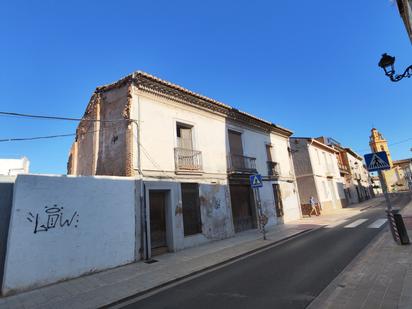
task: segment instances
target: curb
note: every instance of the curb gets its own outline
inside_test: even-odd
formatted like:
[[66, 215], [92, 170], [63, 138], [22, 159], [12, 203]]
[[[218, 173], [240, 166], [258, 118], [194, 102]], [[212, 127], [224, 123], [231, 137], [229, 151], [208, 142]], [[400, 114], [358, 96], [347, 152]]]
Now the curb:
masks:
[[259, 252], [259, 251], [263, 251], [273, 246], [275, 246], [287, 241], [310, 233], [318, 230], [324, 227], [323, 225], [316, 228], [306, 229], [304, 230], [262, 246], [243, 253], [212, 265], [203, 268], [182, 276], [163, 283], [139, 292], [135, 293], [131, 295], [116, 301], [101, 306], [98, 308], [109, 308], [112, 306], [120, 305], [128, 301], [154, 291], [179, 282], [189, 278], [219, 267], [224, 265], [229, 264], [237, 260]]

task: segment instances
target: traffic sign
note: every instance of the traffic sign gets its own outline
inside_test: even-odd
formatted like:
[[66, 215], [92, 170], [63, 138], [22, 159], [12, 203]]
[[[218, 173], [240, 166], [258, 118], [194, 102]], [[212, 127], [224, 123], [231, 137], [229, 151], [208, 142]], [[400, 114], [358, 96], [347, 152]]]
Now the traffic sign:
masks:
[[263, 177], [259, 174], [255, 174], [257, 175], [251, 175], [250, 178], [250, 183], [252, 188], [256, 188], [263, 187], [262, 178]]
[[365, 160], [368, 171], [373, 172], [373, 171], [377, 171], [389, 169], [391, 168], [389, 162], [386, 151], [380, 151], [382, 152], [371, 153], [364, 155]]

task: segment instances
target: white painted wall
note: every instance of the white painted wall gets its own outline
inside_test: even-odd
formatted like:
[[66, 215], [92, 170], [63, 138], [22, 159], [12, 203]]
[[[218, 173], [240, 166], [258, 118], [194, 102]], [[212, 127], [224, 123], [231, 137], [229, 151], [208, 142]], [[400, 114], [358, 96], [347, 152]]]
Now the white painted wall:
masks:
[[340, 177], [337, 159], [335, 154], [324, 149], [315, 145], [317, 144], [312, 144], [309, 148], [309, 152], [314, 174], [317, 175], [326, 177], [327, 176]]
[[0, 159], [0, 175], [16, 175], [26, 173], [30, 172], [29, 171], [29, 160], [25, 157], [23, 157], [19, 159]]
[[[133, 119], [139, 119], [140, 110], [140, 130], [142, 150], [141, 158], [144, 175], [151, 177], [167, 177], [176, 181], [188, 181], [207, 184], [220, 183], [227, 180], [227, 157], [229, 153], [228, 129], [234, 130], [242, 133], [242, 139], [244, 155], [256, 158], [257, 171], [264, 176], [268, 175], [266, 144], [273, 145], [273, 160], [279, 163], [281, 174], [281, 181], [295, 181], [291, 159], [288, 150], [289, 143], [288, 138], [274, 133], [266, 133], [229, 121], [225, 117], [203, 110], [198, 107], [193, 107], [165, 98], [134, 90], [133, 103], [131, 111]], [[177, 145], [176, 123], [179, 122], [192, 126], [193, 142], [193, 148], [202, 152], [203, 168], [203, 174], [195, 177], [188, 175], [182, 176], [175, 173], [175, 164], [174, 149]], [[208, 231], [203, 234], [208, 239], [222, 238], [222, 235], [232, 236], [232, 221], [229, 226], [227, 219], [232, 217], [225, 212], [230, 211], [230, 201], [226, 204], [222, 204], [222, 211], [212, 212], [217, 217], [212, 219], [202, 208], [202, 220]], [[269, 218], [269, 225], [277, 222], [274, 209], [274, 199], [272, 185], [268, 183], [262, 194]], [[300, 211], [297, 191], [292, 191], [294, 196], [290, 196], [290, 190], [286, 190], [285, 194], [288, 198], [284, 204], [285, 210], [293, 212], [286, 217], [296, 219], [300, 217]], [[174, 246], [174, 250], [206, 241], [200, 236], [192, 237], [181, 242], [180, 235], [179, 240]], [[222, 201], [223, 191], [216, 191], [216, 198]], [[226, 226], [220, 227], [214, 223], [220, 221], [225, 222]], [[200, 194], [206, 194], [207, 190], [205, 188]], [[137, 159], [137, 147], [135, 147], [136, 157]], [[213, 227], [215, 231], [208, 230]], [[180, 234], [175, 228], [175, 233]]]
[[[289, 138], [273, 133], [266, 133], [250, 129], [246, 127], [235, 124], [232, 122], [227, 125], [229, 129], [242, 133], [242, 143], [245, 156], [256, 158], [256, 164], [257, 172], [264, 176], [268, 176], [266, 144], [272, 145], [272, 161], [279, 163], [280, 176], [277, 181], [264, 181], [264, 186], [260, 189], [260, 193], [263, 213], [268, 217], [268, 226], [278, 223], [278, 219], [276, 216], [274, 194], [272, 185], [276, 182], [280, 184], [281, 195], [284, 212], [284, 222], [295, 220], [300, 218], [300, 207], [298, 193], [294, 188], [295, 179], [292, 162], [292, 158], [289, 154], [288, 148], [289, 146]], [[286, 182], [291, 181], [292, 183]]]
[[140, 104], [141, 122], [141, 145], [143, 146], [142, 163], [143, 170], [165, 171], [166, 173], [175, 172], [175, 166], [174, 149], [177, 145], [176, 123], [179, 122], [193, 126], [193, 148], [202, 152], [203, 166], [204, 173], [221, 174], [221, 178], [225, 178], [227, 170], [225, 131], [226, 133], [225, 118], [200, 109], [148, 94], [140, 94], [133, 97], [133, 101], [135, 106], [132, 110], [132, 118], [138, 119], [138, 104]]
[[[113, 267], [135, 261], [135, 220], [140, 221], [139, 217], [135, 218], [135, 181], [125, 177], [78, 177], [34, 175], [19, 175], [15, 181], [14, 196], [8, 240], [8, 246], [5, 265], [3, 287], [3, 293], [44, 285], [88, 273]], [[52, 212], [57, 211], [58, 217], [55, 225], [49, 220], [46, 211]], [[71, 221], [71, 225], [66, 224], [62, 226], [65, 220]], [[36, 218], [38, 223], [36, 228]]]

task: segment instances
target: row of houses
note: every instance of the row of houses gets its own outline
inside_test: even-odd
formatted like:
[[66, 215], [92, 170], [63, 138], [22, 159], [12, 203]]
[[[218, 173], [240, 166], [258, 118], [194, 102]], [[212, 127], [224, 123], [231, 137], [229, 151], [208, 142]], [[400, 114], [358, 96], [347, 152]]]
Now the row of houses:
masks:
[[[323, 213], [368, 199], [373, 195], [369, 176], [363, 164], [362, 157], [331, 138], [292, 137], [292, 131], [176, 85], [143, 72], [136, 72], [112, 84], [97, 88], [88, 105], [82, 121], [78, 126], [76, 139], [71, 149], [68, 164], [68, 175], [102, 175], [135, 177], [147, 185], [157, 183], [147, 192], [149, 207], [148, 220], [153, 250], [161, 252], [177, 250], [166, 240], [177, 233], [182, 242], [179, 248], [195, 245], [210, 240], [226, 238], [240, 232], [258, 227], [257, 210], [249, 180], [249, 175], [260, 174], [264, 180], [260, 195], [263, 216], [268, 226], [298, 219], [308, 214], [308, 205], [311, 195], [320, 203]], [[183, 216], [182, 228], [176, 229], [167, 227], [175, 213], [167, 210], [168, 205], [179, 204], [177, 212]]]
[[[173, 252], [212, 241], [228, 238], [245, 231], [294, 221], [310, 214], [309, 198], [313, 197], [320, 205], [322, 214], [366, 200], [373, 196], [371, 182], [360, 155], [329, 137], [294, 137], [292, 131], [143, 72], [136, 72], [112, 84], [97, 88], [92, 96], [76, 132], [76, 137], [69, 154], [68, 175], [45, 175], [21, 174], [0, 179], [0, 188], [3, 198], [0, 203], [0, 290], [4, 295], [144, 259], [166, 252]], [[259, 203], [250, 185], [250, 175], [261, 174], [263, 186], [259, 190]], [[20, 265], [26, 265], [26, 269], [36, 269], [36, 272], [26, 272]]]

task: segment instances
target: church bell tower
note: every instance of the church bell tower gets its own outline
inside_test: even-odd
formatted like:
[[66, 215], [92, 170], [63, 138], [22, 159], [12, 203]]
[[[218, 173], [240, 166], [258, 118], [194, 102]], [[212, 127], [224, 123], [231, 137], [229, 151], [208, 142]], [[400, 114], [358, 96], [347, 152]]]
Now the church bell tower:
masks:
[[393, 166], [393, 164], [391, 156], [389, 150], [387, 141], [382, 135], [376, 128], [372, 128], [371, 133], [369, 144], [372, 152], [378, 152], [385, 151], [388, 157], [389, 162], [391, 169]]

